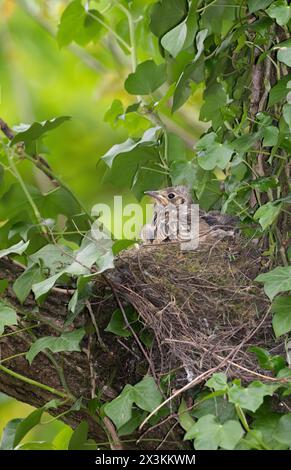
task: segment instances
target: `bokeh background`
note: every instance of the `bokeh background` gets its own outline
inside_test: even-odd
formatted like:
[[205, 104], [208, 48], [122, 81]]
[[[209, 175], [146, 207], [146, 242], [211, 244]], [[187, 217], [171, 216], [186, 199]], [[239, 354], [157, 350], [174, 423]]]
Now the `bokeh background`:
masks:
[[[69, 1], [59, 0], [0, 0], [0, 116], [12, 126], [25, 122], [41, 121], [62, 115], [70, 115], [72, 119], [50, 134], [44, 141], [44, 150], [53, 169], [76, 193], [89, 209], [98, 202], [112, 203], [114, 194], [122, 194], [127, 202], [137, 202], [129, 187], [116, 186], [104, 181], [105, 168], [102, 164], [96, 166], [99, 158], [113, 145], [139, 133], [145, 124], [141, 121], [138, 128], [127, 123], [127, 128], [121, 125], [113, 129], [103, 118], [113, 100], [121, 100], [125, 106], [132, 104], [132, 98], [125, 91], [123, 85], [125, 79], [130, 71], [130, 59], [114, 40], [110, 33], [83, 48], [75, 44], [60, 49], [56, 40], [57, 27], [62, 11]], [[174, 131], [184, 139], [189, 149], [205, 128], [198, 120], [199, 109], [201, 102], [202, 91], [199, 86], [186, 105], [172, 117], [170, 110], [165, 107], [162, 117], [169, 129]], [[1, 394], [0, 399], [0, 433], [7, 422], [13, 418], [25, 417], [33, 409]], [[161, 62], [158, 45], [146, 30], [139, 33], [137, 52], [139, 60], [154, 59]], [[37, 440], [51, 440], [57, 432], [70, 433], [69, 429], [61, 423], [46, 416], [44, 421], [49, 423], [37, 427], [26, 439], [32, 440], [37, 434]], [[24, 169], [26, 181], [35, 181], [43, 192], [47, 190], [47, 182], [38, 172]], [[120, 34], [126, 34], [124, 20], [118, 11], [111, 9], [107, 16], [109, 23], [117, 24]], [[135, 7], [139, 15], [147, 14], [153, 0], [136, 0]], [[110, 1], [92, 1], [90, 4], [106, 14]]]

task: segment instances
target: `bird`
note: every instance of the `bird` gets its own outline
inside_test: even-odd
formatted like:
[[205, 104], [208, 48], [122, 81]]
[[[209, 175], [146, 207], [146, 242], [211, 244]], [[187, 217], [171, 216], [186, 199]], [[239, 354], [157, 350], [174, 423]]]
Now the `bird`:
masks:
[[237, 219], [231, 216], [215, 211], [206, 212], [200, 209], [195, 213], [194, 204], [190, 191], [186, 186], [172, 186], [160, 190], [148, 191], [144, 193], [154, 199], [154, 208], [152, 220], [149, 224], [144, 225], [141, 230], [140, 237], [143, 243], [151, 243], [156, 244], [171, 241], [188, 241], [196, 237], [203, 240], [210, 238], [223, 238], [227, 236], [234, 236]]

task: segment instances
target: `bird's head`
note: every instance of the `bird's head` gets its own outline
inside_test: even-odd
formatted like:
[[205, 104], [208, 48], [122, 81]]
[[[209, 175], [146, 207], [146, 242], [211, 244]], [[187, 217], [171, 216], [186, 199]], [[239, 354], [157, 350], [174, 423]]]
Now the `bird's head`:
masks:
[[145, 193], [155, 199], [156, 202], [164, 206], [169, 206], [167, 205], [172, 204], [178, 206], [182, 204], [191, 204], [192, 200], [190, 193], [187, 187], [183, 186], [176, 186], [174, 187], [170, 187], [155, 191], [145, 191]]

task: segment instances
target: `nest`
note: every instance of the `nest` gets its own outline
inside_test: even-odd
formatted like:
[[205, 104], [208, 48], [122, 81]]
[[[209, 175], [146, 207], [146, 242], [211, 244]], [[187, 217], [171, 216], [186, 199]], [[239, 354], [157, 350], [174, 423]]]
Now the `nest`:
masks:
[[268, 349], [277, 354], [283, 350], [282, 344], [275, 341], [272, 329], [269, 302], [262, 289], [254, 280], [258, 273], [263, 270], [265, 260], [257, 248], [241, 239], [199, 243], [199, 249], [192, 251], [181, 251], [180, 246], [174, 243], [145, 246], [123, 252], [117, 261], [114, 276], [114, 282], [119, 292], [138, 312], [145, 326], [153, 331], [155, 342], [150, 355], [157, 375], [164, 374], [174, 369], [179, 371], [178, 381], [190, 381], [204, 372], [215, 368], [226, 371], [229, 376], [239, 377], [245, 380], [253, 380], [260, 375], [269, 373], [260, 369], [253, 353], [249, 352], [249, 347], [255, 345]]

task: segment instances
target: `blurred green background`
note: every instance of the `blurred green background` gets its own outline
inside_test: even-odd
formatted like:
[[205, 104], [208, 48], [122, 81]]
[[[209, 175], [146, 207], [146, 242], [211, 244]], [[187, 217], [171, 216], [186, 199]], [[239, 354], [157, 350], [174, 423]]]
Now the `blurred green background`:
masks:
[[[100, 40], [90, 44], [84, 49], [76, 44], [60, 49], [55, 37], [60, 16], [68, 1], [54, 0], [0, 0], [0, 85], [1, 89], [0, 116], [11, 126], [24, 122], [42, 121], [61, 115], [69, 115], [73, 119], [50, 134], [44, 141], [47, 157], [53, 169], [76, 193], [89, 209], [98, 202], [112, 204], [114, 194], [122, 194], [127, 202], [136, 202], [134, 195], [130, 192], [130, 188], [113, 186], [109, 183], [102, 184], [105, 169], [102, 163], [96, 167], [98, 159], [115, 143], [125, 140], [128, 136], [128, 130], [120, 126], [113, 130], [103, 117], [114, 99], [120, 99], [126, 107], [134, 101], [124, 90], [123, 83], [131, 69], [130, 59], [109, 34], [104, 35]], [[184, 107], [173, 118], [169, 110], [164, 111], [164, 121], [170, 130], [177, 132], [187, 143], [189, 149], [203, 131], [203, 125], [198, 122], [198, 114], [201, 101], [201, 89], [198, 89]], [[0, 433], [7, 422], [14, 417], [23, 417], [31, 412], [31, 407], [1, 395], [0, 400]], [[161, 61], [157, 44], [147, 31], [139, 31], [138, 56], [139, 60], [153, 59]], [[62, 423], [53, 420], [53, 423], [39, 426], [32, 432], [41, 440], [50, 440], [58, 431], [69, 432]], [[26, 181], [34, 181], [42, 191], [49, 190], [48, 182], [37, 170], [24, 167]], [[114, 8], [107, 16], [110, 22], [117, 24], [121, 34], [128, 34], [124, 29], [124, 20]], [[146, 14], [153, 0], [137, 0], [134, 4], [138, 15]], [[109, 2], [101, 0], [89, 2], [103, 12], [106, 12]], [[143, 129], [142, 119], [139, 128], [128, 129], [133, 136]], [[26, 437], [31, 440], [31, 434]]]

